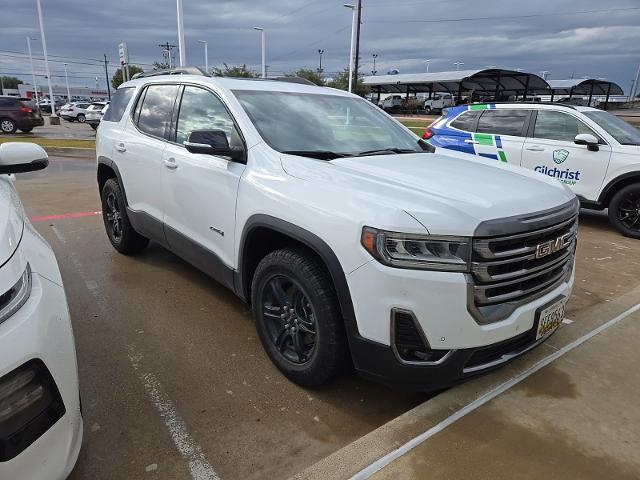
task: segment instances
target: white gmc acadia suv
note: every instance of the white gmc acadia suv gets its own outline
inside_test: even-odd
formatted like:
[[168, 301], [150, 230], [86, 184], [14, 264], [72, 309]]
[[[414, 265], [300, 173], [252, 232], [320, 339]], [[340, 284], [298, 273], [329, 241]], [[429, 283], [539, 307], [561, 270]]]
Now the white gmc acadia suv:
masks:
[[139, 77], [119, 87], [97, 133], [98, 182], [107, 234], [115, 249], [126, 255], [140, 251], [153, 239], [224, 284], [252, 306], [258, 333], [268, 356], [287, 377], [302, 385], [318, 385], [328, 380], [351, 361], [360, 374], [383, 383], [417, 389], [440, 388], [487, 371], [538, 345], [559, 326], [573, 282], [578, 200], [566, 186], [520, 167], [438, 156], [431, 147], [369, 102], [346, 92], [291, 82], [208, 77], [190, 68]]

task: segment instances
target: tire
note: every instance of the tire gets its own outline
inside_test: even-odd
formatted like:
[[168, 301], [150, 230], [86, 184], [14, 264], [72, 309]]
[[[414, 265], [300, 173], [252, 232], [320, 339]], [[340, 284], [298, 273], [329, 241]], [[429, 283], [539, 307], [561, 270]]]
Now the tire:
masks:
[[626, 186], [615, 193], [610, 202], [608, 208], [608, 213], [610, 221], [617, 230], [624, 235], [631, 238], [640, 239], [640, 182]]
[[120, 253], [128, 255], [137, 253], [144, 249], [148, 244], [149, 240], [136, 232], [129, 221], [121, 188], [116, 179], [113, 178], [106, 181], [101, 193], [102, 207], [102, 214], [105, 227], [109, 240], [115, 249]]
[[94, 124], [90, 124], [91, 128], [95, 131], [97, 131], [98, 125]]
[[425, 113], [428, 115], [430, 115], [432, 111], [431, 107], [430, 106], [426, 106], [425, 109]]
[[3, 118], [5, 119], [0, 119], [0, 131], [5, 134], [12, 134], [16, 132], [17, 128], [17, 127], [16, 123], [12, 120], [8, 118]]
[[34, 129], [32, 128], [24, 128], [20, 129], [23, 133], [29, 133]]
[[310, 387], [321, 385], [336, 377], [348, 363], [348, 351], [345, 331], [337, 297], [330, 277], [324, 265], [303, 248], [286, 248], [272, 252], [263, 258], [257, 268], [252, 281], [252, 308], [258, 334], [265, 350], [278, 369], [290, 380], [300, 385]]
[[83, 114], [78, 114], [76, 118], [76, 120], [80, 123], [85, 123], [86, 119], [85, 115]]

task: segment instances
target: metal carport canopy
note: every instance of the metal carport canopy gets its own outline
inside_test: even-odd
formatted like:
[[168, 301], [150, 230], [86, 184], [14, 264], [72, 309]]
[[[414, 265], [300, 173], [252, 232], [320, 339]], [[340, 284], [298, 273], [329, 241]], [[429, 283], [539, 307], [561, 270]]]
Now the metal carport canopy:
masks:
[[440, 91], [456, 92], [460, 89], [492, 93], [513, 94], [523, 93], [525, 90], [531, 94], [535, 93], [546, 94], [550, 93], [550, 86], [546, 81], [537, 75], [529, 73], [500, 69], [484, 69], [426, 73], [386, 75], [365, 77], [362, 84], [378, 89], [384, 93], [396, 93]]
[[606, 80], [592, 79], [583, 79], [549, 80], [548, 82], [555, 96], [556, 95], [616, 95], [623, 95], [624, 93], [621, 87], [617, 84]]

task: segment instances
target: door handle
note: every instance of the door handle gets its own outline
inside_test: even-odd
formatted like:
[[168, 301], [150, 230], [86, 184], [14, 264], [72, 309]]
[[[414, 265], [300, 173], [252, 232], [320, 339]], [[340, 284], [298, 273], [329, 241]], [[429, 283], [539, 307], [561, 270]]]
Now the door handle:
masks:
[[467, 139], [463, 141], [465, 142], [463, 143], [472, 144], [479, 144], [479, 142], [474, 140]]
[[115, 147], [118, 152], [126, 152], [126, 148], [124, 144], [125, 143], [120, 143], [115, 146], [117, 147]]
[[178, 166], [175, 160], [176, 159], [172, 157], [168, 159], [164, 159], [163, 162], [166, 167], [172, 170], [174, 170], [178, 168]]
[[546, 150], [542, 147], [538, 146], [529, 146], [531, 147], [526, 147], [526, 150], [531, 151], [540, 152]]

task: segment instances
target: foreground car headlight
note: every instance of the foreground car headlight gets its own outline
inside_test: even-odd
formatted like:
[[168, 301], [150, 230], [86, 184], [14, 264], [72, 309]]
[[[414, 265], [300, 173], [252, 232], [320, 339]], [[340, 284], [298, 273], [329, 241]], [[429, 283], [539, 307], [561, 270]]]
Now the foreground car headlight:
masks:
[[17, 282], [7, 291], [0, 295], [0, 324], [4, 322], [23, 306], [30, 296], [32, 284], [31, 271], [30, 265], [27, 264], [26, 269]]
[[400, 268], [463, 272], [469, 271], [471, 252], [471, 239], [467, 237], [424, 235], [407, 234], [380, 230], [369, 227], [364, 227], [362, 232], [361, 241], [362, 246], [375, 258], [382, 263], [389, 266]]

